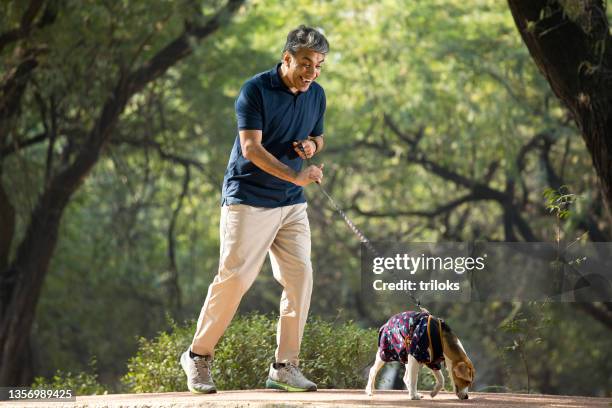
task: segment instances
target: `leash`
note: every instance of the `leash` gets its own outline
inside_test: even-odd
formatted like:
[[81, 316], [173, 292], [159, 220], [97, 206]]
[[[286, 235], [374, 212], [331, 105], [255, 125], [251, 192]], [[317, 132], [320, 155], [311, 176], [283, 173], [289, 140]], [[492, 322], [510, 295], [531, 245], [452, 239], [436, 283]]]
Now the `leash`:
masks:
[[[337, 213], [341, 216], [350, 229], [369, 250], [373, 252], [374, 255], [379, 256], [381, 255], [374, 247], [371, 242], [357, 226], [352, 221], [326, 190], [318, 180], [316, 183], [323, 194], [328, 200]], [[411, 292], [407, 292], [409, 296], [419, 309], [422, 309], [420, 301]], [[302, 141], [297, 141], [300, 151], [306, 156]], [[306, 158], [305, 161], [308, 166], [312, 165], [310, 158]]]

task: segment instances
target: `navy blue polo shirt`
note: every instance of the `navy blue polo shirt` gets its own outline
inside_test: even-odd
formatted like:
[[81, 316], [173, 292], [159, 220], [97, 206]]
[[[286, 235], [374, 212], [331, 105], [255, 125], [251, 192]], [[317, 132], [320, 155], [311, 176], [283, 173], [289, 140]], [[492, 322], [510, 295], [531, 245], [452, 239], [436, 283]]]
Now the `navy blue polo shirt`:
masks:
[[[262, 130], [262, 146], [280, 161], [296, 171], [301, 169], [303, 161], [293, 149], [292, 143], [297, 140], [304, 140], [311, 136], [323, 135], [326, 100], [323, 88], [314, 81], [307, 91], [293, 94], [280, 78], [278, 71], [280, 63], [275, 68], [256, 75], [247, 81], [241, 89], [235, 103], [238, 130]], [[262, 170], [242, 155], [239, 135], [237, 135], [233, 146], [224, 178], [222, 193], [222, 205], [237, 204], [245, 204], [258, 207], [278, 207], [302, 203], [306, 201], [302, 187], [276, 177]]]

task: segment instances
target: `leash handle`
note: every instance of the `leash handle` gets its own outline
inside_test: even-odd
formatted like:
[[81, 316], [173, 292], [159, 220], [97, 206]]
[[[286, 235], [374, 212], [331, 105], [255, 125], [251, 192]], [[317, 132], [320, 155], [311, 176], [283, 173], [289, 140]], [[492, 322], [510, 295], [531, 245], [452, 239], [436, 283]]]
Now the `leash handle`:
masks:
[[[300, 151], [304, 154], [305, 159], [308, 165], [309, 163], [310, 165], [310, 159], [306, 157], [305, 148], [304, 150], [303, 142], [304, 140], [298, 140], [296, 142]], [[304, 139], [306, 140], [308, 139]]]
[[[311, 165], [311, 162], [309, 158], [307, 158], [303, 145], [303, 141], [305, 140], [299, 140], [298, 142], [297, 140], [298, 146], [298, 147], [300, 150], [304, 155], [307, 165]], [[320, 185], [321, 184], [320, 181], [315, 181], [315, 183]], [[309, 139], [304, 139], [307, 140]]]

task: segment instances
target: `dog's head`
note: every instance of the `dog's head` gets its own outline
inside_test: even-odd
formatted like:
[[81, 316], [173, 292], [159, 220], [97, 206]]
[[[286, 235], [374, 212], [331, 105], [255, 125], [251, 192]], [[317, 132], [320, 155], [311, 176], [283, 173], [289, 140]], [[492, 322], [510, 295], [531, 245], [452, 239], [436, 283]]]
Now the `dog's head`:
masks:
[[456, 394], [459, 399], [468, 399], [468, 389], [472, 384], [474, 380], [475, 376], [475, 369], [472, 364], [468, 359], [467, 361], [460, 361], [453, 364], [452, 369], [452, 375]]
[[459, 399], [468, 399], [468, 390], [474, 381], [475, 377], [476, 371], [471, 361], [467, 355], [459, 339], [445, 322], [442, 322], [442, 339], [445, 358], [449, 360], [452, 364], [452, 369], [450, 374], [452, 375], [456, 394]]

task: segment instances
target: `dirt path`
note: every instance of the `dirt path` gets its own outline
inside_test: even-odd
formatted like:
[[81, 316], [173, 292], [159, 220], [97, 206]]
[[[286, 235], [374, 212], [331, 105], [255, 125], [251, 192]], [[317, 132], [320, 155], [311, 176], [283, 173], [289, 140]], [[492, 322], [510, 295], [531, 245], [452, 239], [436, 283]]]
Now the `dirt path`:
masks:
[[121, 394], [77, 397], [76, 402], [21, 402], [17, 404], [6, 402], [0, 402], [0, 407], [99, 407], [143, 407], [213, 407], [217, 408], [242, 407], [256, 408], [287, 407], [380, 407], [400, 407], [404, 408], [443, 407], [447, 408], [458, 407], [490, 407], [495, 408], [518, 407], [544, 407], [567, 408], [590, 407], [612, 408], [612, 398], [597, 398], [545, 395], [473, 393], [470, 394], [470, 400], [459, 401], [453, 393], [442, 393], [432, 400], [425, 392], [422, 401], [412, 401], [407, 398], [407, 393], [400, 391], [380, 391], [372, 397], [368, 397], [360, 390], [321, 390], [309, 393], [290, 393], [268, 390], [253, 390], [251, 391], [225, 391], [209, 395], [195, 395], [187, 392], [175, 393], [141, 394]]

